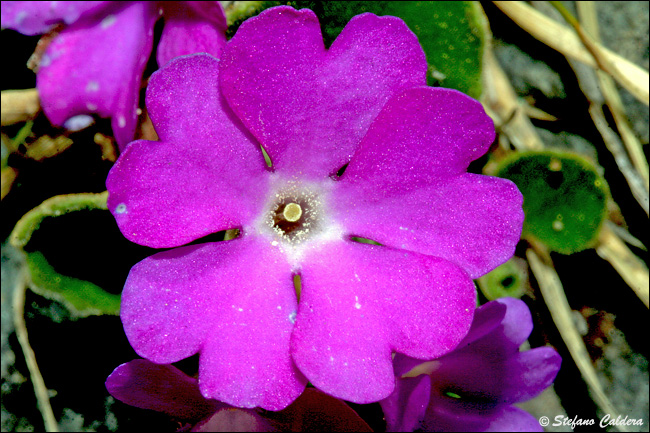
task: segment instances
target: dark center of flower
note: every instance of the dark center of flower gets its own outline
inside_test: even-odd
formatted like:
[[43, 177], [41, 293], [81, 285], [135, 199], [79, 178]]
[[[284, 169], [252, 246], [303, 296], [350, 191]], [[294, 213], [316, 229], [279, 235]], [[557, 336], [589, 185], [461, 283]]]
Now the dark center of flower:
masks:
[[297, 230], [300, 230], [302, 227], [307, 215], [303, 219], [303, 208], [300, 203], [291, 202], [286, 204], [282, 203], [278, 204], [274, 212], [273, 223], [274, 229], [278, 229], [284, 234], [290, 234]]
[[296, 246], [309, 239], [322, 236], [327, 225], [324, 220], [324, 192], [320, 185], [308, 184], [297, 181], [287, 181], [273, 191], [271, 198], [267, 203], [266, 210], [262, 221], [265, 228], [260, 227], [264, 231], [271, 229], [274, 245], [281, 243], [287, 246]]
[[299, 194], [299, 196], [280, 194], [275, 204], [275, 208], [272, 212], [272, 221], [269, 221], [272, 225], [273, 230], [282, 238], [293, 243], [302, 241], [307, 237], [309, 232], [318, 226], [317, 217], [317, 213], [318, 204], [315, 198], [309, 194]]
[[328, 205], [332, 187], [328, 182], [316, 183], [308, 182], [297, 179], [285, 179], [278, 177], [273, 177], [269, 186], [269, 195], [261, 213], [250, 230], [257, 233], [267, 240], [272, 247], [276, 247], [285, 254], [296, 272], [300, 271], [300, 263], [306, 251], [312, 251], [335, 239], [342, 239], [343, 229], [329, 216]]

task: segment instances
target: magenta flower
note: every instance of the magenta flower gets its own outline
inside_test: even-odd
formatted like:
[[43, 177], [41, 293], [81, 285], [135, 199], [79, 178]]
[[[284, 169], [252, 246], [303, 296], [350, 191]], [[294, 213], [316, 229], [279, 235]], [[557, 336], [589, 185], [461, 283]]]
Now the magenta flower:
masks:
[[[386, 398], [394, 388], [392, 352], [425, 359], [435, 358], [453, 349], [468, 332], [476, 302], [473, 280], [511, 257], [523, 223], [522, 198], [515, 185], [506, 180], [465, 173], [469, 162], [485, 153], [494, 138], [494, 126], [478, 102], [457, 91], [425, 86], [426, 58], [415, 36], [399, 18], [363, 14], [352, 19], [329, 50], [325, 50], [317, 18], [310, 10], [274, 7], [246, 21], [226, 46], [220, 62], [206, 54], [176, 59], [152, 75], [145, 100], [160, 142], [137, 141], [129, 145], [107, 177], [108, 205], [126, 238], [156, 248], [176, 247], [220, 230], [240, 228], [240, 237], [230, 241], [187, 246], [152, 255], [132, 268], [123, 292], [121, 315], [127, 337], [138, 354], [156, 363], [171, 363], [200, 352], [199, 383], [203, 395], [237, 406], [281, 410], [301, 394], [307, 381], [332, 396], [364, 404]], [[302, 290], [298, 298], [292, 282], [295, 274], [301, 276]], [[353, 242], [355, 236], [379, 241], [382, 246]], [[266, 167], [260, 145], [271, 155], [273, 168]], [[336, 174], [349, 163], [342, 177]]]
[[392, 395], [381, 402], [387, 422], [387, 431], [412, 431], [416, 429], [427, 431], [469, 431], [473, 432], [496, 431], [544, 431], [538, 422], [532, 415], [512, 405], [533, 398], [551, 385], [560, 368], [561, 358], [555, 350], [549, 347], [542, 347], [520, 353], [518, 349], [531, 333], [533, 324], [530, 312], [524, 302], [513, 298], [503, 298], [488, 303], [477, 309], [470, 331], [455, 350], [433, 361], [424, 362], [401, 355], [396, 355], [394, 365], [397, 385]]
[[159, 365], [143, 359], [137, 359], [121, 365], [115, 369], [107, 379], [106, 386], [110, 394], [118, 400], [135, 407], [163, 412], [184, 425], [181, 431], [249, 431], [253, 432], [276, 431], [371, 431], [370, 427], [348, 406], [343, 402], [312, 388], [306, 389], [296, 401], [282, 411], [273, 413], [252, 409], [238, 409], [218, 401], [204, 398], [200, 393], [197, 381], [171, 365]]
[[2, 1], [2, 27], [13, 29], [28, 35], [46, 33], [59, 24], [65, 24], [65, 28], [51, 42], [42, 58], [37, 75], [37, 87], [44, 112], [53, 124], [77, 130], [90, 122], [89, 113], [96, 113], [103, 117], [110, 117], [116, 140], [121, 149], [133, 139], [136, 127], [139, 93], [143, 73], [152, 48], [154, 24], [160, 16], [164, 16], [165, 24], [157, 52], [158, 64], [162, 66], [174, 57], [191, 53], [206, 52], [218, 57], [225, 43], [226, 18], [219, 2], [178, 2], [64, 1]]

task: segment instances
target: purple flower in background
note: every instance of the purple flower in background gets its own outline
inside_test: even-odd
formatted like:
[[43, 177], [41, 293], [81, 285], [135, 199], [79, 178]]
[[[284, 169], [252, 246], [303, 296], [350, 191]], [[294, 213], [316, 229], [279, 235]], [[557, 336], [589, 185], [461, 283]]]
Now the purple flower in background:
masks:
[[432, 431], [543, 431], [538, 421], [531, 415], [512, 404], [533, 398], [551, 385], [560, 368], [561, 358], [554, 349], [545, 346], [519, 353], [519, 348], [531, 333], [533, 324], [530, 312], [524, 302], [513, 298], [504, 298], [488, 303], [477, 309], [470, 331], [455, 350], [433, 361], [424, 362], [401, 355], [396, 355], [394, 365], [397, 385], [392, 395], [381, 402], [387, 422], [387, 431], [412, 431], [416, 429]]
[[[440, 356], [454, 348], [468, 332], [475, 306], [474, 279], [511, 257], [523, 223], [522, 198], [515, 185], [506, 180], [465, 173], [469, 163], [486, 152], [494, 137], [494, 125], [478, 102], [457, 91], [426, 86], [427, 61], [416, 37], [399, 18], [363, 14], [352, 19], [329, 49], [325, 49], [317, 17], [310, 11], [278, 6], [244, 22], [224, 49], [220, 62], [208, 55], [192, 55], [172, 61], [150, 78], [146, 103], [160, 142], [136, 141], [126, 148], [107, 178], [108, 206], [126, 238], [156, 248], [176, 247], [215, 232], [239, 227], [240, 237], [230, 241], [184, 246], [153, 255], [132, 267], [123, 292], [121, 315], [127, 337], [138, 354], [156, 363], [172, 363], [200, 352], [199, 385], [203, 395], [237, 406], [281, 410], [301, 394], [307, 381], [330, 395], [358, 403], [374, 402], [389, 396], [394, 386], [392, 352], [424, 359]], [[353, 236], [381, 242], [381, 246], [353, 242]], [[260, 146], [264, 147], [273, 161], [273, 169], [266, 166]], [[292, 281], [299, 274], [302, 289], [298, 297]]]
[[157, 53], [158, 64], [162, 66], [174, 57], [203, 51], [219, 57], [225, 43], [226, 17], [218, 1], [174, 2], [62, 1], [2, 1], [2, 27], [16, 30], [24, 34], [31, 35], [46, 33], [59, 24], [66, 25], [49, 45], [41, 60], [37, 76], [37, 87], [44, 112], [52, 124], [77, 129], [88, 124], [90, 120], [89, 113], [96, 113], [103, 117], [110, 117], [116, 140], [121, 150], [133, 139], [136, 127], [139, 94], [143, 72], [152, 49], [154, 24], [163, 15], [165, 22]]
[[171, 365], [159, 365], [143, 359], [137, 359], [121, 365], [115, 369], [107, 379], [106, 386], [110, 394], [117, 399], [132, 406], [162, 412], [184, 424], [182, 431], [363, 431], [371, 431], [370, 427], [348, 406], [343, 402], [312, 388], [306, 390], [293, 404], [281, 411], [273, 413], [250, 409], [238, 409], [218, 401], [204, 398], [200, 393], [197, 381]]

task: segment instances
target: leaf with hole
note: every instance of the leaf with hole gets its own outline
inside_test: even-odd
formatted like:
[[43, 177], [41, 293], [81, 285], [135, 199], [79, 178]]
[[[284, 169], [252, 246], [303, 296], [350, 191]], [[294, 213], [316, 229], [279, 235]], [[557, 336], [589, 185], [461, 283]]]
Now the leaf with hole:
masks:
[[583, 157], [570, 153], [554, 151], [516, 153], [502, 162], [497, 169], [496, 176], [509, 179], [515, 183], [524, 196], [523, 206], [525, 215], [522, 237], [544, 243], [550, 250], [566, 254], [570, 254], [592, 247], [596, 242], [605, 217], [609, 190], [604, 180], [593, 165]]

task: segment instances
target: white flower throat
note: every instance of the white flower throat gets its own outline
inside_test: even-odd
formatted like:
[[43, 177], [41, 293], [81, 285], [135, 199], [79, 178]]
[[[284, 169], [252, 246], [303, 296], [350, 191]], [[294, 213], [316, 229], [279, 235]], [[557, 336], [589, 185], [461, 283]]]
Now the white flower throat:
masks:
[[332, 240], [342, 238], [342, 231], [329, 215], [327, 203], [332, 181], [326, 179], [320, 184], [301, 182], [297, 180], [283, 181], [276, 178], [271, 182], [269, 198], [266, 203], [262, 214], [255, 224], [254, 231], [268, 239], [272, 246], [281, 248], [286, 254], [292, 266], [296, 269], [300, 267], [300, 261], [306, 249], [318, 247]]

